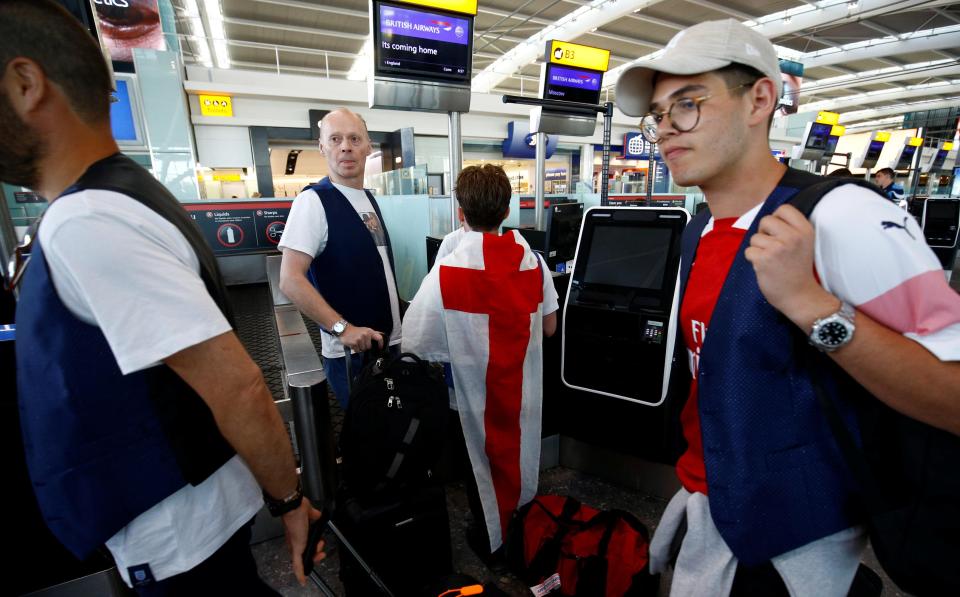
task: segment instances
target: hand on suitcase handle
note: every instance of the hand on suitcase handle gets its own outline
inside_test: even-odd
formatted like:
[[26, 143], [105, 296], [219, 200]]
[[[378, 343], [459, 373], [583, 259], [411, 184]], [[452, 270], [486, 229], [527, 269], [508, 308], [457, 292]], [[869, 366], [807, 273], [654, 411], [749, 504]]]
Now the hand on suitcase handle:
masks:
[[382, 349], [384, 345], [384, 337], [383, 333], [367, 327], [359, 327], [349, 324], [339, 338], [341, 342], [345, 347], [357, 352], [363, 352], [372, 348], [374, 341]]
[[[321, 512], [312, 507], [308, 499], [303, 499], [301, 506], [297, 509], [287, 513], [282, 516], [287, 546], [291, 555], [293, 571], [300, 585], [305, 587], [306, 581], [302, 558], [309, 539], [309, 526], [312, 521], [316, 521], [322, 518]], [[316, 548], [316, 553], [313, 559], [316, 563], [327, 556], [323, 550], [324, 542], [320, 541]]]

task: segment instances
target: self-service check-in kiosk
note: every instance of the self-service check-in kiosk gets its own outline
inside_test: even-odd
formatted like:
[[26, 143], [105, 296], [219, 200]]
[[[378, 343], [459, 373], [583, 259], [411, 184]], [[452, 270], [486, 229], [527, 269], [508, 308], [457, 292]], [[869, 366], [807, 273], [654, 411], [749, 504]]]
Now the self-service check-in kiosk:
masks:
[[869, 142], [864, 148], [863, 152], [854, 158], [851, 162], [851, 168], [863, 168], [870, 170], [876, 166], [885, 144], [890, 140], [890, 133], [886, 131], [877, 131], [872, 134]]
[[923, 139], [918, 137], [911, 137], [904, 140], [903, 146], [898, 156], [896, 163], [892, 165], [893, 169], [898, 171], [903, 170], [908, 170], [912, 169], [915, 156], [918, 149], [923, 143]]
[[956, 260], [958, 249], [958, 237], [960, 237], [960, 198], [928, 198], [923, 203], [921, 223], [925, 239], [940, 261], [949, 278]]
[[573, 271], [564, 308], [561, 374], [564, 385], [577, 391], [575, 403], [567, 406], [576, 413], [577, 420], [568, 422], [562, 434], [655, 461], [669, 462], [671, 458], [668, 389], [674, 358], [681, 237], [690, 215], [681, 208], [592, 207], [586, 212], [580, 234]]

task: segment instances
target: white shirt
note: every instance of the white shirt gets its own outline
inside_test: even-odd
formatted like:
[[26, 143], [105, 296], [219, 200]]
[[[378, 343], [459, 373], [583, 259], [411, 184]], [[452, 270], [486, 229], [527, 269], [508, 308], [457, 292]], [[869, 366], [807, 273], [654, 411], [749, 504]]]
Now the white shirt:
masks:
[[[117, 192], [89, 189], [52, 202], [46, 213], [38, 234], [55, 289], [67, 309], [84, 322], [101, 328], [123, 375], [156, 366], [171, 355], [232, 329], [208, 292], [199, 274], [199, 261], [185, 238], [171, 223], [137, 201]], [[127, 567], [148, 564], [157, 581], [187, 571], [206, 559], [259, 511], [263, 504], [260, 488], [245, 463], [237, 455], [197, 486], [187, 485], [142, 514], [106, 542], [124, 580], [130, 585]]]
[[[322, 202], [315, 191], [307, 189], [294, 199], [279, 245], [281, 249], [289, 248], [314, 257], [322, 253], [326, 246], [328, 238], [328, 222]], [[333, 183], [333, 186], [341, 192], [370, 230], [383, 264], [383, 272], [386, 279], [393, 323], [393, 328], [388, 344], [393, 345], [399, 344], [402, 340], [398, 295], [384, 234], [384, 227], [364, 190]], [[332, 334], [323, 333], [322, 338], [322, 355], [327, 358], [338, 358], [344, 356], [343, 344]]]

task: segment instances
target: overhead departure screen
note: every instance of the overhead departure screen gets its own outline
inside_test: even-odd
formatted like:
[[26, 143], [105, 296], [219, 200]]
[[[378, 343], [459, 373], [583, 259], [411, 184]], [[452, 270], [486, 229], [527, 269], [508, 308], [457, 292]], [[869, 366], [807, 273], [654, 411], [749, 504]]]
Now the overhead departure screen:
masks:
[[388, 4], [381, 2], [378, 6], [378, 22], [375, 41], [376, 67], [378, 74], [392, 75], [419, 80], [425, 78], [469, 82], [471, 75], [471, 53], [472, 39], [471, 20], [447, 14]]
[[561, 66], [548, 63], [547, 68], [544, 95], [544, 99], [551, 99], [596, 104], [599, 100], [600, 90], [603, 74], [597, 71]]
[[599, 284], [646, 290], [659, 290], [662, 285], [673, 232], [667, 228], [641, 228], [605, 225], [597, 225], [594, 229], [590, 247], [584, 282], [588, 284]]

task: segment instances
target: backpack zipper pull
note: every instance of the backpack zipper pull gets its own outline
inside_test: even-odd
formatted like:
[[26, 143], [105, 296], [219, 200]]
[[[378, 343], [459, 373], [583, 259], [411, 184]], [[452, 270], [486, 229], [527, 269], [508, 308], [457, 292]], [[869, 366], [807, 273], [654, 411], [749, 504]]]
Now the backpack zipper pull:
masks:
[[402, 405], [400, 397], [395, 397], [396, 403], [398, 409], [402, 409]]
[[388, 390], [394, 390], [394, 380], [391, 378], [385, 378], [386, 385]]
[[391, 395], [388, 399], [387, 406], [388, 408], [392, 408], [394, 403], [394, 397], [392, 396]]

